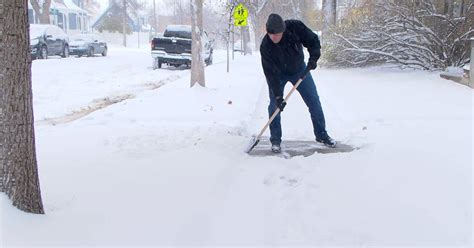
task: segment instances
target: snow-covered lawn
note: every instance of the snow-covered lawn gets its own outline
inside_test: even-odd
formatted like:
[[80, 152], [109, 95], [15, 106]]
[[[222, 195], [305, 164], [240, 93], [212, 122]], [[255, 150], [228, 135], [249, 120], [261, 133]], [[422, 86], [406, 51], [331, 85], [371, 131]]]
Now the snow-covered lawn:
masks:
[[[46, 215], [40, 216], [24, 213], [14, 208], [4, 195], [0, 195], [1, 209], [1, 246], [93, 246], [181, 245], [258, 246], [268, 245], [383, 246], [472, 246], [472, 229], [473, 89], [439, 78], [437, 73], [378, 68], [334, 70], [319, 68], [313, 73], [325, 112], [329, 134], [337, 140], [362, 148], [351, 153], [323, 154], [287, 159], [276, 157], [252, 157], [242, 152], [252, 135], [259, 131], [266, 119], [267, 87], [261, 69], [259, 56], [236, 56], [227, 75], [224, 51], [217, 51], [214, 65], [206, 68], [206, 88], [189, 88], [189, 70], [177, 69], [152, 70], [149, 50], [111, 48], [107, 57], [38, 60], [33, 62], [33, 77], [36, 136], [41, 187]], [[284, 139], [314, 140], [309, 115], [299, 95], [295, 93], [282, 116]]]

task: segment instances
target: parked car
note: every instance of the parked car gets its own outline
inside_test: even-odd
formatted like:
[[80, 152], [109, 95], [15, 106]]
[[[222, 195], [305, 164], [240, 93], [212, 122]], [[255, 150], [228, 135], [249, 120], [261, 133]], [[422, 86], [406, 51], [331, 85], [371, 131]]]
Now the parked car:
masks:
[[97, 36], [90, 34], [78, 34], [80, 35], [75, 35], [70, 38], [70, 55], [78, 55], [79, 57], [85, 55], [89, 57], [93, 56], [95, 54], [100, 54], [103, 56], [107, 56], [107, 42], [99, 40]]
[[52, 25], [30, 24], [30, 47], [32, 59], [47, 59], [48, 56], [59, 55], [63, 57], [69, 57], [69, 42], [68, 37], [64, 31], [60, 28], [58, 26]]
[[[192, 61], [191, 51], [192, 39], [191, 26], [187, 25], [168, 25], [165, 30], [162, 36], [153, 38], [151, 45], [151, 52], [153, 59], [153, 69], [161, 68], [163, 63], [174, 66], [186, 65], [191, 67], [191, 59]], [[202, 32], [201, 38], [204, 45], [204, 49], [203, 53], [206, 65], [212, 64], [213, 60], [213, 42], [208, 37], [206, 32]]]

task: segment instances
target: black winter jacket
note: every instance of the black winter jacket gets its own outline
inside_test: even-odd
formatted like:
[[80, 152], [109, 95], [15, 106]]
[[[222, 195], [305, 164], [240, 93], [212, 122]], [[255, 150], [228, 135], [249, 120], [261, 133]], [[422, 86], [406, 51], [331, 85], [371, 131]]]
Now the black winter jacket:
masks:
[[274, 44], [269, 37], [267, 33], [262, 41], [260, 48], [261, 57], [263, 69], [269, 86], [275, 96], [283, 96], [283, 92], [279, 86], [280, 82], [279, 82], [281, 74], [288, 75], [293, 75], [301, 71], [304, 61], [303, 46], [307, 48], [310, 55], [310, 59], [318, 60], [320, 56], [320, 42], [318, 36], [302, 22], [298, 20], [285, 20], [286, 28], [283, 34], [282, 40], [278, 44]]

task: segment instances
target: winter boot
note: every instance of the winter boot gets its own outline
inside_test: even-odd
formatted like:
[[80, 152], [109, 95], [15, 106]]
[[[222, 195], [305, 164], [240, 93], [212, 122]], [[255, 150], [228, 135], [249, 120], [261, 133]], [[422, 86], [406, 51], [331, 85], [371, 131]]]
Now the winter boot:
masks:
[[272, 144], [271, 149], [273, 153], [281, 153], [281, 148], [280, 144]]
[[326, 146], [333, 148], [335, 148], [337, 142], [329, 136], [327, 136], [323, 138], [316, 138], [316, 141], [325, 145]]

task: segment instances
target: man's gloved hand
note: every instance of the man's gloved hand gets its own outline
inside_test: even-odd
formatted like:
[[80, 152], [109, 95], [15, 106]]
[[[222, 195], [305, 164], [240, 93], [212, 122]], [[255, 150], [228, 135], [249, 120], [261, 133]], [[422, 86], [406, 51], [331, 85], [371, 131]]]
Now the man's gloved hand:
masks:
[[280, 109], [281, 113], [286, 105], [286, 102], [282, 96], [277, 96], [276, 99], [276, 106]]
[[317, 61], [315, 59], [311, 58], [309, 58], [307, 65], [307, 69], [309, 70], [313, 70], [317, 68]]

